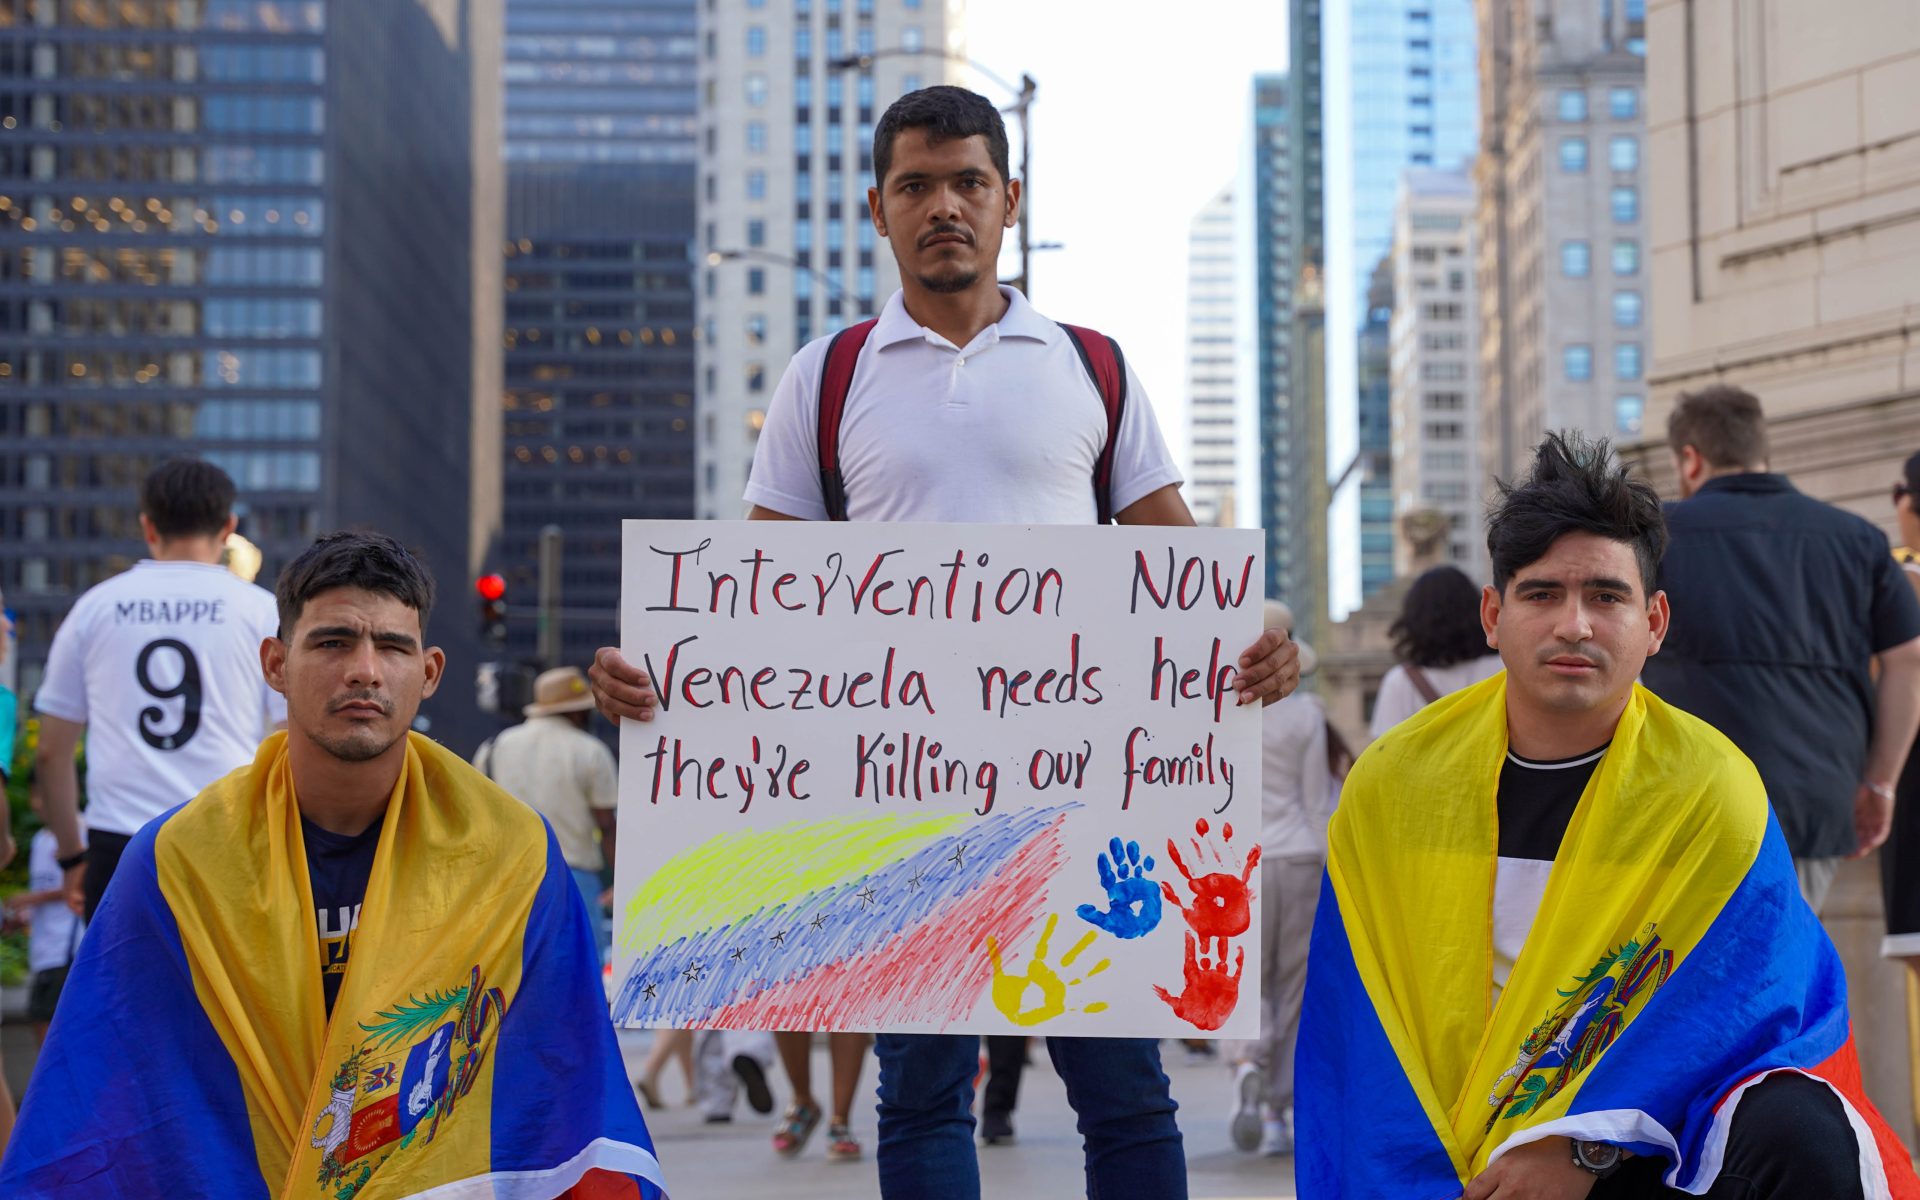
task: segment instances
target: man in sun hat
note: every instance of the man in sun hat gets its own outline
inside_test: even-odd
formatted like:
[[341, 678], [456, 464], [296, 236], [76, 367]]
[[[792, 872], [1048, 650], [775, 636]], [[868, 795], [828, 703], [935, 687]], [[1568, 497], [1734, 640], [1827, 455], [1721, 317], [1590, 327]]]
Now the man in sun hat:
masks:
[[615, 846], [617, 774], [613, 752], [589, 731], [595, 702], [582, 670], [568, 665], [543, 672], [535, 681], [533, 702], [522, 709], [527, 720], [483, 744], [475, 756], [475, 766], [510, 793], [543, 815], [553, 828], [562, 853], [593, 917], [597, 943], [603, 960], [610, 946], [610, 926], [603, 898], [602, 867], [611, 863]]

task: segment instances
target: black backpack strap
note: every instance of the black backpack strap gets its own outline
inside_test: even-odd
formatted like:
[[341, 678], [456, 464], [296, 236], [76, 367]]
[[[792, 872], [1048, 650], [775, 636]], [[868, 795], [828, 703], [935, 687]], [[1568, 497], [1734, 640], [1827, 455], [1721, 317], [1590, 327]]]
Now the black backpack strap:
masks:
[[1098, 523], [1103, 525], [1113, 521], [1112, 482], [1115, 453], [1127, 396], [1127, 378], [1123, 354], [1115, 340], [1089, 328], [1060, 323], [1072, 341], [1088, 374], [1101, 397], [1107, 415], [1107, 431], [1105, 443], [1095, 465], [1092, 482], [1095, 494]]
[[858, 357], [878, 320], [870, 319], [843, 329], [832, 338], [823, 361], [818, 391], [817, 443], [822, 495], [829, 521], [847, 520], [847, 502], [838, 456], [839, 432]]

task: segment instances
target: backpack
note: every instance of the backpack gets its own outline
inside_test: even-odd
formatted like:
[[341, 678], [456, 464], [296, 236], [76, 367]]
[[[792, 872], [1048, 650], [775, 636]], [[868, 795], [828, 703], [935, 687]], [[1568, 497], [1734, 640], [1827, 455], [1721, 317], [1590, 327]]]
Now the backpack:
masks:
[[[877, 317], [852, 325], [835, 334], [824, 358], [819, 385], [818, 450], [822, 495], [830, 521], [847, 521], [847, 500], [838, 460], [840, 427], [859, 355], [877, 323]], [[1107, 436], [1092, 475], [1099, 525], [1113, 520], [1111, 497], [1113, 461], [1127, 393], [1124, 359], [1116, 341], [1088, 328], [1058, 323], [1071, 339], [1087, 372], [1101, 398], [1107, 415]]]

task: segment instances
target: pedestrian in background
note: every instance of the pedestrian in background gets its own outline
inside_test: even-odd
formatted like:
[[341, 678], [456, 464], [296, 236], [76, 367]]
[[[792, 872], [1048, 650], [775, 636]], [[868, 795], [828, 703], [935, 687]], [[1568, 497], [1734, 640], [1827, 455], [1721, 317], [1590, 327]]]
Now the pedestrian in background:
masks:
[[[148, 821], [185, 803], [214, 781], [251, 761], [263, 737], [285, 719], [285, 699], [267, 687], [261, 664], [262, 642], [277, 635], [278, 617], [273, 595], [218, 565], [236, 525], [234, 482], [220, 467], [185, 457], [156, 466], [143, 482], [139, 520], [151, 557], [89, 589], [75, 602], [56, 631], [34, 705], [41, 717], [35, 772], [43, 790], [47, 824], [55, 833], [70, 900], [91, 919], [130, 839]], [[85, 838], [81, 837], [75, 752], [83, 731], [88, 733], [88, 799]]]
[[[44, 827], [35, 832], [30, 844], [28, 888], [7, 899], [7, 921], [28, 929], [28, 965], [31, 972], [28, 1012], [38, 1043], [44, 1043], [70, 966], [74, 959], [85, 927], [84, 922], [67, 904], [62, 872], [57, 863], [57, 840], [51, 830]], [[36, 780], [29, 788], [30, 805], [36, 816], [44, 813], [42, 792]]]
[[[1310, 937], [1324, 869], [1327, 825], [1331, 813], [1334, 782], [1330, 765], [1328, 720], [1317, 696], [1303, 689], [1264, 708], [1262, 731], [1262, 815], [1259, 901], [1261, 906], [1261, 1035], [1256, 1041], [1232, 1043], [1226, 1050], [1235, 1067], [1235, 1108], [1229, 1133], [1239, 1150], [1279, 1157], [1293, 1152], [1294, 1061]], [[1295, 616], [1285, 603], [1268, 600], [1265, 627], [1292, 630]], [[1298, 643], [1302, 678], [1310, 676], [1318, 664], [1310, 645]]]
[[1665, 507], [1672, 543], [1659, 577], [1672, 605], [1673, 625], [1661, 654], [1649, 660], [1642, 680], [1655, 694], [1719, 729], [1754, 762], [1779, 820], [1809, 904], [1818, 912], [1842, 859], [1867, 855], [1888, 837], [1896, 784], [1920, 719], [1920, 602], [1890, 554], [1884, 533], [1863, 518], [1806, 496], [1770, 468], [1766, 423], [1758, 398], [1734, 386], [1717, 385], [1680, 397], [1668, 421], [1668, 440], [1684, 498]]
[[543, 672], [535, 681], [533, 702], [523, 707], [524, 721], [484, 743], [475, 754], [474, 765], [501, 787], [547, 819], [591, 915], [599, 954], [604, 962], [610, 950], [610, 928], [601, 870], [613, 862], [616, 835], [617, 767], [611, 750], [589, 732], [594, 702], [583, 673], [577, 667], [559, 667]]
[[[1880, 857], [1887, 934], [1882, 946], [1884, 956], [1905, 959], [1909, 967], [1920, 971], [1920, 816], [1914, 809], [1920, 802], [1920, 756], [1910, 749], [1896, 786], [1896, 802], [1889, 837]], [[1920, 497], [1920, 452], [1907, 459], [1900, 478], [1893, 486], [1891, 495], [1900, 537], [1893, 554], [1907, 582], [1920, 594], [1920, 515], [1914, 506]]]
[[1414, 580], [1403, 599], [1400, 615], [1389, 628], [1398, 662], [1382, 679], [1369, 727], [1370, 736], [1376, 738], [1438, 698], [1484, 680], [1503, 669], [1498, 654], [1490, 650], [1480, 619], [1481, 591], [1464, 572], [1453, 566], [1442, 565], [1429, 569]]

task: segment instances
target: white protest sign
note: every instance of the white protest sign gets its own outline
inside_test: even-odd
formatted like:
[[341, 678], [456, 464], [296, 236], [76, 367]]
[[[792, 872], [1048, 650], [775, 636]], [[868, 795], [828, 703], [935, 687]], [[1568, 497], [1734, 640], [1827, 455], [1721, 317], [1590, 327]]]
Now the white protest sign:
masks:
[[655, 721], [622, 724], [613, 1019], [623, 1026], [1257, 1037], [1259, 1013], [1260, 706], [1235, 704], [1236, 662], [1261, 633], [1263, 563], [1258, 531], [1166, 528], [625, 521], [622, 653], [649, 672], [661, 699]]

